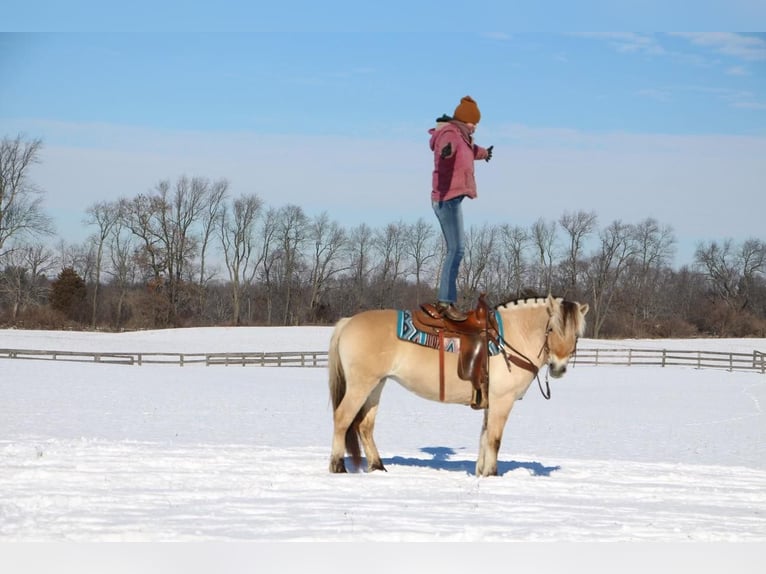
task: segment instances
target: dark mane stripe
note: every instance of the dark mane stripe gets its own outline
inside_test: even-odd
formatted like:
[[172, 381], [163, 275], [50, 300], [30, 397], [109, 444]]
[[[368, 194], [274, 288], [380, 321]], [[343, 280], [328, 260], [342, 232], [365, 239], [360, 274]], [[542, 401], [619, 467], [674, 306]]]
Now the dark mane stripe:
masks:
[[[570, 323], [574, 329], [579, 331], [581, 327], [580, 320], [580, 311], [579, 304], [575, 302], [566, 300], [561, 297], [553, 296], [560, 304], [560, 313], [558, 319], [561, 330], [566, 330]], [[544, 305], [547, 301], [547, 297], [524, 297], [511, 300], [495, 306], [495, 310], [511, 310], [515, 307]]]
[[575, 302], [564, 300], [562, 302], [562, 326], [565, 330], [570, 319], [571, 319], [575, 328], [577, 328], [578, 306]]
[[[515, 306], [527, 305], [536, 304], [543, 304], [547, 301], [547, 297], [523, 297], [515, 299], [510, 300], [504, 303], [499, 304], [495, 306], [495, 309], [508, 309]], [[562, 302], [566, 301], [561, 297], [554, 296], [554, 298]]]

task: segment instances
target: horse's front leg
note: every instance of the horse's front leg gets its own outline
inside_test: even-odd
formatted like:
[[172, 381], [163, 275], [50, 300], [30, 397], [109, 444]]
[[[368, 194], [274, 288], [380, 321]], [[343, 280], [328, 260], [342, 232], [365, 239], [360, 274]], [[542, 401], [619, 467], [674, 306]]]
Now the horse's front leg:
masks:
[[498, 401], [490, 401], [489, 407], [485, 411], [475, 472], [477, 476], [494, 476], [498, 475], [497, 466], [498, 453], [501, 445], [503, 432], [514, 401]]
[[484, 413], [484, 417], [479, 443], [479, 450], [476, 463], [475, 474], [479, 477], [484, 475], [483, 471], [485, 467], [487, 450], [486, 445], [487, 426], [488, 416], [488, 409], [485, 409]]

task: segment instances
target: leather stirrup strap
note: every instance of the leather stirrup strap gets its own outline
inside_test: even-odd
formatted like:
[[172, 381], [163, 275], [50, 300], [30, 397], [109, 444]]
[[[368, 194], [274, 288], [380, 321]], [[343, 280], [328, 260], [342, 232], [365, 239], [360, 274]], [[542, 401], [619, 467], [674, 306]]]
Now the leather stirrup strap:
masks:
[[444, 358], [445, 351], [444, 346], [444, 331], [439, 329], [438, 334], [439, 356], [439, 399], [442, 403], [444, 401], [445, 393]]

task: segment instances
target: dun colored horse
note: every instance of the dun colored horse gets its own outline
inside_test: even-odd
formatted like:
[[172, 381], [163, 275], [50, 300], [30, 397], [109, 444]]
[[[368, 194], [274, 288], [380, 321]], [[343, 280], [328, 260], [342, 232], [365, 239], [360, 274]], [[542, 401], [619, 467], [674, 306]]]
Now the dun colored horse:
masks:
[[[361, 466], [360, 441], [366, 457], [368, 471], [385, 469], [373, 437], [375, 419], [385, 380], [392, 379], [424, 399], [470, 405], [473, 391], [471, 383], [458, 377], [457, 353], [443, 353], [443, 388], [440, 389], [440, 351], [398, 337], [399, 310], [384, 309], [365, 311], [340, 320], [333, 331], [329, 352], [329, 384], [333, 410], [334, 428], [329, 469], [336, 474], [346, 472], [345, 453], [349, 453], [354, 466]], [[549, 373], [554, 379], [562, 376], [584, 330], [588, 305], [549, 296], [545, 298], [530, 298], [511, 301], [495, 308], [501, 334], [496, 342], [501, 352], [490, 356], [488, 401], [481, 432], [475, 472], [480, 476], [496, 475], [498, 454], [505, 425], [516, 399], [522, 398], [541, 367], [547, 364]]]

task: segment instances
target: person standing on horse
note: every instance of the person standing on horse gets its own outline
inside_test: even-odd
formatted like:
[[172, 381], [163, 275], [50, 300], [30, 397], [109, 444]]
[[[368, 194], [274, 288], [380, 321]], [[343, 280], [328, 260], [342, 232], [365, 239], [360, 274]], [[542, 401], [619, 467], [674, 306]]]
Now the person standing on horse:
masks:
[[477, 197], [477, 191], [474, 170], [474, 160], [491, 160], [493, 146], [484, 148], [474, 143], [473, 135], [482, 115], [477, 104], [470, 96], [464, 96], [451, 117], [444, 115], [436, 120], [437, 125], [429, 130], [430, 138], [430, 147], [434, 154], [431, 200], [433, 209], [439, 221], [447, 249], [439, 284], [437, 310], [445, 317], [453, 321], [464, 321], [467, 316], [456, 307], [457, 297], [457, 276], [464, 253], [464, 233], [461, 201], [466, 197], [473, 199]]

